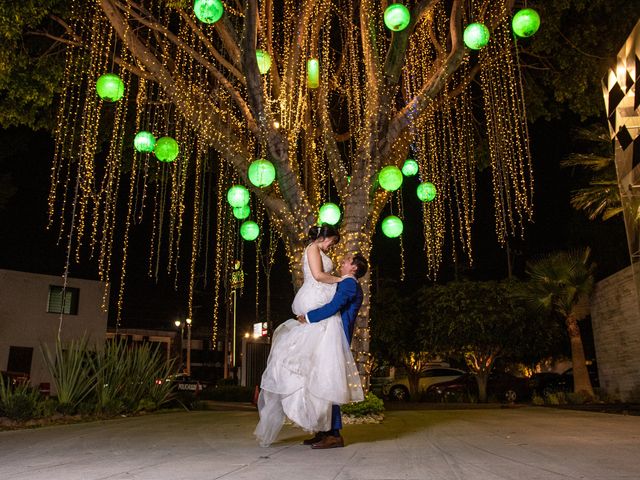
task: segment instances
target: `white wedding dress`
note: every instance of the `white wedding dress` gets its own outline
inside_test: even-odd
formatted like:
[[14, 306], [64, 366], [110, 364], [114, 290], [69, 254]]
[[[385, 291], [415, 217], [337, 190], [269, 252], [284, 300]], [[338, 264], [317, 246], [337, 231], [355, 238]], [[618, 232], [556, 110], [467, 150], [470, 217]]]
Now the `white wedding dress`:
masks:
[[[262, 377], [261, 388], [258, 404], [260, 420], [254, 432], [262, 447], [273, 443], [287, 418], [306, 431], [318, 432], [331, 430], [331, 406], [364, 400], [360, 378], [344, 332], [341, 316], [339, 313], [319, 322], [302, 324], [295, 319], [289, 319], [274, 331], [267, 367]], [[337, 285], [318, 282], [312, 276], [305, 249], [303, 257], [304, 283], [294, 298], [292, 309], [295, 315], [304, 314], [330, 302], [334, 295]], [[334, 269], [331, 260], [321, 251], [324, 272], [330, 272]]]

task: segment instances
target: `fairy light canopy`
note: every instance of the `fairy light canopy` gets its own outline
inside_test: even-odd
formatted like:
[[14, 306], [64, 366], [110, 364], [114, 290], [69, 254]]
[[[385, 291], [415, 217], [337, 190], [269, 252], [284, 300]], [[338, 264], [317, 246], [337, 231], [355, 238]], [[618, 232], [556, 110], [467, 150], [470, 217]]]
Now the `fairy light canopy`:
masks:
[[[388, 212], [404, 219], [403, 209], [421, 209], [425, 243], [424, 274], [436, 278], [447, 247], [470, 261], [474, 258], [471, 233], [476, 203], [476, 153], [479, 142], [487, 143], [492, 191], [482, 193], [493, 197], [496, 239], [504, 244], [509, 236], [520, 235], [532, 216], [533, 196], [525, 103], [516, 42], [511, 28], [513, 0], [486, 0], [389, 3], [342, 0], [311, 1], [199, 0], [186, 2], [146, 0], [68, 0], [74, 14], [68, 30], [73, 31], [62, 78], [48, 206], [50, 225], [61, 229], [61, 238], [69, 238], [68, 259], [81, 260], [85, 251], [94, 252], [100, 280], [117, 290], [117, 317], [120, 322], [128, 262], [141, 261], [127, 254], [129, 234], [149, 221], [149, 274], [157, 279], [166, 270], [176, 282], [188, 280], [187, 314], [192, 318], [195, 281], [206, 273], [214, 300], [211, 335], [214, 339], [224, 300], [228, 267], [244, 255], [240, 221], [248, 218], [247, 207], [260, 234], [256, 238], [256, 252], [272, 237], [284, 246], [294, 285], [302, 282], [301, 258], [308, 229], [317, 222], [320, 208], [327, 203], [338, 205], [342, 249], [370, 255], [378, 225]], [[439, 194], [427, 203], [418, 202], [402, 180], [416, 165], [404, 163], [409, 154], [418, 165], [418, 175], [438, 187]], [[360, 370], [370, 368], [367, 299], [354, 335], [354, 349]], [[267, 156], [278, 176], [267, 187], [252, 183], [251, 162]], [[142, 155], [130, 147], [132, 138], [143, 129], [158, 136], [152, 155]], [[95, 95], [102, 74], [118, 72], [116, 94]], [[465, 52], [465, 22], [483, 23], [472, 46], [482, 48], [476, 53]], [[404, 12], [389, 25], [382, 4]], [[487, 120], [477, 126], [474, 114]]]

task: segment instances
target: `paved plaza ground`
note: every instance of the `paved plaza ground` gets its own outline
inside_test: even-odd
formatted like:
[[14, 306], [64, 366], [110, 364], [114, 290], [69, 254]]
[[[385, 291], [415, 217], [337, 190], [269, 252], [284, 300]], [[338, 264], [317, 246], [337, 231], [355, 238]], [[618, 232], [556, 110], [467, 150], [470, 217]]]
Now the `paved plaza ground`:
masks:
[[570, 411], [536, 407], [511, 409], [435, 410], [390, 411], [381, 425], [349, 425], [344, 429], [345, 449], [313, 450], [299, 443], [307, 436], [291, 426], [285, 427], [278, 442], [269, 448], [259, 448], [252, 436], [258, 413], [250, 410], [180, 412], [28, 430], [0, 432], [0, 480], [95, 480], [102, 479], [169, 480], [192, 479], [259, 480], [393, 480], [397, 479], [418, 480], [544, 480], [577, 479], [599, 480], [640, 479], [640, 417]]

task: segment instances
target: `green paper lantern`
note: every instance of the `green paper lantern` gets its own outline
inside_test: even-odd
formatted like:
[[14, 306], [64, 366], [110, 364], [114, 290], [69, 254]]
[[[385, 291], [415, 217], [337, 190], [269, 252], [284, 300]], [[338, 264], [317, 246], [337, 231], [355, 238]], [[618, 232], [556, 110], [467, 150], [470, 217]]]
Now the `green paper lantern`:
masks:
[[334, 225], [338, 223], [341, 217], [341, 212], [339, 207], [335, 203], [327, 202], [320, 207], [319, 212], [319, 218], [320, 222], [325, 224]]
[[250, 214], [250, 208], [247, 204], [243, 206], [239, 207], [233, 207], [233, 214], [235, 218], [239, 220], [243, 220], [247, 218]]
[[245, 186], [239, 185], [233, 185], [228, 191], [227, 196], [227, 200], [230, 205], [235, 208], [242, 207], [248, 205], [250, 198], [249, 192]]
[[417, 190], [417, 195], [420, 200], [424, 202], [430, 202], [434, 200], [437, 194], [437, 190], [434, 184], [430, 182], [425, 182], [418, 185]]
[[489, 29], [483, 23], [471, 23], [464, 29], [463, 39], [466, 46], [471, 49], [476, 50], [480, 50], [488, 44], [490, 37]]
[[270, 161], [263, 159], [259, 159], [252, 162], [248, 170], [248, 177], [251, 183], [257, 187], [266, 187], [272, 184], [275, 179], [276, 175], [275, 167], [273, 165]]
[[401, 170], [395, 166], [385, 166], [380, 172], [378, 178], [379, 183], [382, 188], [388, 191], [394, 191], [398, 189], [402, 185], [403, 177]]
[[385, 10], [384, 15], [384, 22], [387, 28], [393, 31], [400, 31], [405, 29], [409, 25], [411, 17], [409, 10], [404, 5], [397, 3], [388, 6]]
[[312, 58], [307, 61], [307, 72], [308, 88], [314, 89], [319, 87], [319, 62], [317, 58]]
[[139, 131], [134, 138], [134, 148], [137, 150], [135, 151], [147, 153], [153, 152], [156, 142], [156, 138], [151, 132], [145, 131]]
[[517, 12], [512, 19], [512, 27], [513, 31], [518, 37], [525, 38], [534, 35], [538, 30], [540, 26], [540, 16], [534, 9], [526, 8]]
[[121, 99], [124, 94], [124, 84], [118, 75], [111, 73], [107, 73], [99, 77], [96, 83], [96, 90], [99, 97], [103, 100], [109, 102], [115, 102]]
[[194, 5], [194, 12], [197, 18], [204, 23], [211, 24], [215, 23], [222, 17], [224, 10], [224, 6], [221, 0], [195, 0]]
[[411, 159], [407, 159], [404, 164], [402, 168], [402, 173], [406, 176], [408, 177], [413, 176], [417, 174], [419, 169], [418, 164], [415, 160]]
[[266, 74], [269, 70], [271, 66], [271, 58], [267, 51], [262, 50], [258, 49], [256, 51], [256, 57], [258, 65], [259, 72], [262, 74]]
[[403, 222], [398, 216], [391, 215], [383, 219], [381, 225], [382, 231], [384, 235], [390, 238], [397, 238], [402, 234], [403, 230]]
[[177, 141], [171, 137], [162, 137], [157, 140], [155, 145], [154, 150], [155, 155], [158, 160], [165, 162], [173, 162], [177, 158], [179, 151], [179, 147]]
[[254, 241], [258, 236], [260, 232], [260, 228], [256, 222], [250, 220], [246, 220], [248, 221], [243, 222], [240, 228], [240, 234], [243, 239], [247, 241]]

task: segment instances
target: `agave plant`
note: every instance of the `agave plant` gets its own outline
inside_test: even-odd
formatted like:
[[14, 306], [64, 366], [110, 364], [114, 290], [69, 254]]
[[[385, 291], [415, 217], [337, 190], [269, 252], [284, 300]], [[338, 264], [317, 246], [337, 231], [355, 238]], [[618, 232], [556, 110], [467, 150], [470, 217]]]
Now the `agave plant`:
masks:
[[51, 352], [46, 344], [41, 345], [41, 349], [47, 367], [51, 375], [57, 394], [59, 405], [59, 410], [66, 413], [72, 412], [93, 390], [99, 372], [95, 369], [88, 347], [88, 340], [85, 336], [78, 340], [72, 340], [64, 349], [61, 340], [57, 340], [55, 346], [55, 353]]
[[5, 381], [2, 375], [0, 375], [0, 412], [9, 418], [15, 420], [24, 420], [35, 417], [39, 412], [39, 405], [41, 400], [39, 392], [30, 386], [28, 382], [20, 382], [13, 386]]
[[126, 356], [128, 354], [126, 342], [122, 340], [112, 340], [107, 341], [103, 349], [96, 352], [94, 363], [94, 369], [96, 373], [95, 396], [98, 410], [117, 413], [122, 409], [121, 397], [124, 386], [126, 383], [128, 374]]

